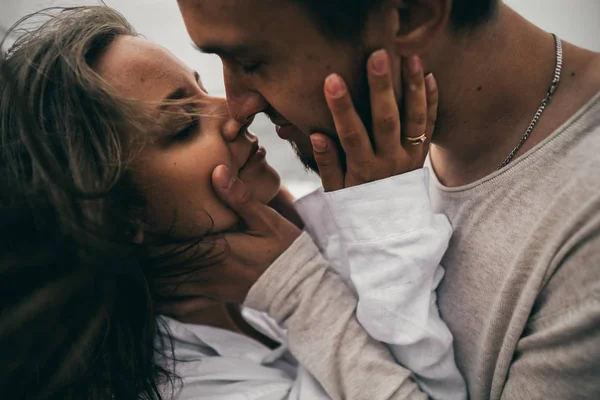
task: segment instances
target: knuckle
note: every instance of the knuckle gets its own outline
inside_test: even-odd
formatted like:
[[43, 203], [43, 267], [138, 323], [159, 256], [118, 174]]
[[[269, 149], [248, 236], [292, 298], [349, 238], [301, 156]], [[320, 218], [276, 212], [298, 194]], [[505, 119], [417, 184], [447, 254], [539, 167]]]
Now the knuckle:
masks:
[[252, 193], [250, 189], [246, 187], [243, 187], [235, 196], [234, 203], [239, 206], [243, 206], [248, 204], [252, 199]]
[[352, 147], [358, 147], [362, 144], [363, 135], [362, 133], [356, 130], [351, 130], [347, 131], [342, 135], [347, 146]]
[[380, 76], [375, 79], [373, 83], [374, 89], [375, 89], [379, 92], [385, 92], [392, 88], [392, 84], [390, 80], [385, 76]]
[[410, 99], [410, 96], [417, 96], [423, 90], [423, 86], [418, 84], [419, 83], [410, 83], [408, 86], [408, 95]]
[[331, 159], [326, 157], [316, 157], [315, 160], [319, 168], [327, 168], [333, 165], [334, 163], [335, 162]]
[[375, 177], [377, 170], [374, 160], [361, 160], [356, 163], [355, 167], [352, 168], [352, 173], [364, 181], [369, 181]]
[[354, 108], [352, 101], [347, 94], [340, 98], [336, 99], [333, 100], [333, 105], [334, 111], [340, 114], [346, 114], [351, 112], [355, 109]]
[[382, 118], [376, 123], [379, 131], [385, 133], [395, 133], [395, 132], [398, 128], [399, 123], [399, 119], [397, 115], [389, 115], [387, 116]]
[[419, 125], [424, 125], [427, 121], [427, 114], [421, 111], [417, 111], [415, 112], [411, 112], [409, 116], [409, 120], [414, 124]]

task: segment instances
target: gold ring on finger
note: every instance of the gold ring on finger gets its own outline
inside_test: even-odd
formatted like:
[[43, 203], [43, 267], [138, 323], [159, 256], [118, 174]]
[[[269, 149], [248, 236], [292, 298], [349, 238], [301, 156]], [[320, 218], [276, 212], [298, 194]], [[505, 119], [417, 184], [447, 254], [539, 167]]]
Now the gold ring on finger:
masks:
[[421, 145], [426, 142], [427, 138], [427, 135], [425, 134], [422, 135], [417, 137], [405, 137], [405, 139], [409, 141], [413, 146], [416, 146]]

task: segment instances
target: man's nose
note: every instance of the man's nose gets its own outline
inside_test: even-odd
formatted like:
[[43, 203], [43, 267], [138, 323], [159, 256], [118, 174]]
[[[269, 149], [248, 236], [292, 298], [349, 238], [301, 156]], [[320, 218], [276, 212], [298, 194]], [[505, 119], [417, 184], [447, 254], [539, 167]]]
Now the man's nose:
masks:
[[233, 118], [242, 124], [253, 118], [257, 114], [264, 111], [268, 108], [268, 103], [264, 97], [254, 88], [247, 78], [239, 76], [236, 72], [224, 66], [224, 75], [227, 100], [230, 112]]

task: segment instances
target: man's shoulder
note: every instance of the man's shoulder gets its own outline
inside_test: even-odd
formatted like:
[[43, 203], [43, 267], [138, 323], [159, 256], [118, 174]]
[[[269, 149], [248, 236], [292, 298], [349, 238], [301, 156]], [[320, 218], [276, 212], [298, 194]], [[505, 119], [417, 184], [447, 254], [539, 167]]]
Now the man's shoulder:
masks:
[[565, 128], [565, 135], [564, 144], [556, 149], [556, 156], [555, 161], [560, 168], [566, 179], [565, 184], [573, 189], [577, 188], [582, 191], [588, 196], [600, 196], [600, 91], [596, 96], [592, 99], [578, 117], [572, 120], [570, 124]]
[[600, 133], [600, 89], [577, 114], [573, 116], [570, 120], [542, 145], [538, 152], [533, 152], [532, 157], [538, 159], [531, 163], [531, 169], [525, 167], [526, 172], [542, 186], [546, 185], [551, 195], [558, 194], [564, 189], [568, 188], [574, 196], [591, 196], [600, 195]]
[[545, 271], [542, 287], [533, 315], [535, 320], [542, 324], [552, 320], [551, 315], [560, 318], [588, 301], [590, 296], [597, 296], [600, 291], [600, 156], [600, 91], [564, 129], [563, 137], [557, 136], [557, 140], [561, 144], [554, 149], [553, 157], [549, 157], [542, 163], [543, 167], [536, 178], [541, 189], [536, 198], [539, 212], [536, 220], [531, 219], [532, 233], [530, 243], [535, 243], [542, 258], [545, 257], [547, 261], [539, 264]]

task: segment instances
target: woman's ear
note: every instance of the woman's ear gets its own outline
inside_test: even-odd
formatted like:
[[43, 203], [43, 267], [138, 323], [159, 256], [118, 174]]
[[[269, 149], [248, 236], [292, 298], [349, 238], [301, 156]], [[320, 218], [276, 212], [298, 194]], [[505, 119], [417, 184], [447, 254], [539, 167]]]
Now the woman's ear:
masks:
[[391, 22], [394, 24], [394, 38], [393, 40], [396, 54], [405, 57], [424, 54], [436, 37], [447, 25], [450, 18], [452, 0], [388, 0], [388, 10], [393, 14]]

